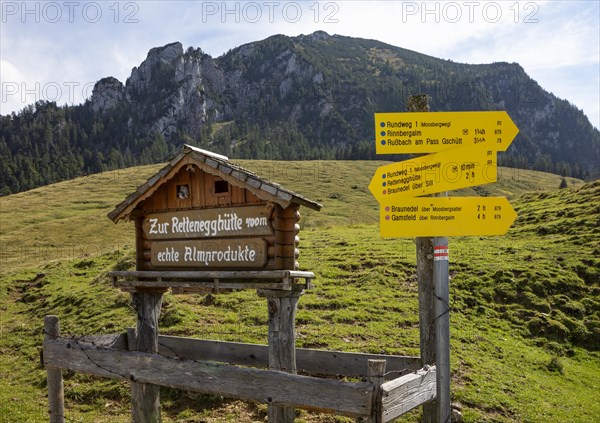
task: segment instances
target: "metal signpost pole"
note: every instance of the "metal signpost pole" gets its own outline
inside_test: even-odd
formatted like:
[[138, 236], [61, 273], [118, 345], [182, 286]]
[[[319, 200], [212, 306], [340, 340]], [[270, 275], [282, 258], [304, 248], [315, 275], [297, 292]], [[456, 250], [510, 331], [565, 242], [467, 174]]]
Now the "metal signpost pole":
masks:
[[437, 406], [436, 415], [436, 419], [438, 423], [450, 423], [451, 413], [450, 386], [450, 345], [449, 340], [450, 336], [449, 327], [449, 272], [448, 237], [434, 237], [434, 264], [433, 269], [435, 296], [435, 321], [436, 377], [436, 402]]

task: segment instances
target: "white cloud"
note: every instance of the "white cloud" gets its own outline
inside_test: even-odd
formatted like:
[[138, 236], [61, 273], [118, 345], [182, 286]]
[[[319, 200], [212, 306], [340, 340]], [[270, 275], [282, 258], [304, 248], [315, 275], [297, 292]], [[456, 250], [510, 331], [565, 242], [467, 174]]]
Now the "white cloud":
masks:
[[[583, 109], [597, 128], [600, 124], [596, 106], [600, 101], [592, 73], [600, 73], [599, 55], [600, 7], [598, 2], [580, 1], [405, 1], [284, 1], [225, 2], [221, 1], [164, 1], [108, 2], [78, 3], [69, 10], [65, 3], [53, 2], [63, 7], [61, 19], [51, 24], [53, 10], [43, 2], [30, 2], [28, 15], [12, 9], [22, 7], [23, 2], [2, 2], [2, 23], [0, 31], [0, 51], [3, 63], [2, 82], [49, 83], [79, 82], [82, 86], [106, 76], [113, 76], [124, 82], [133, 68], [143, 61], [149, 49], [179, 40], [186, 47], [198, 47], [216, 57], [235, 47], [280, 33], [292, 36], [322, 30], [335, 34], [373, 39], [434, 56], [459, 62], [486, 63], [497, 61], [517, 62], [547, 90], [570, 100]], [[12, 101], [2, 102], [2, 113], [20, 108], [26, 104]], [[572, 79], [561, 78], [565, 73], [559, 69], [568, 69]], [[82, 92], [75, 102], [84, 100]], [[38, 4], [38, 12], [31, 4]]]
[[0, 60], [0, 74], [2, 78], [0, 90], [1, 94], [0, 110], [0, 114], [7, 114], [14, 110], [20, 109], [20, 85], [25, 79], [19, 70], [11, 63], [5, 60]]

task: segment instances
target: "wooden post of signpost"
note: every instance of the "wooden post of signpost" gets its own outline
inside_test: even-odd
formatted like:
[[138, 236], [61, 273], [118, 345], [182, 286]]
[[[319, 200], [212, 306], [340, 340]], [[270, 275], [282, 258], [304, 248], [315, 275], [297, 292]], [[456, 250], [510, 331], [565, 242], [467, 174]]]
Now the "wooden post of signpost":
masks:
[[[156, 291], [148, 291], [136, 292], [132, 294], [132, 304], [137, 314], [137, 324], [135, 336], [135, 351], [158, 354], [158, 323], [164, 290], [158, 290]], [[135, 383], [135, 374], [131, 374], [132, 408], [132, 420], [136, 423], [140, 422], [149, 423], [160, 423], [161, 419], [160, 412], [160, 401], [159, 386], [149, 384]]]
[[[269, 369], [295, 374], [297, 370], [296, 364], [295, 327], [295, 320], [298, 300], [304, 291], [274, 290], [261, 290], [257, 293], [267, 299], [268, 313], [268, 343]], [[296, 205], [285, 209], [278, 206], [275, 211], [275, 268], [297, 270], [298, 266], [296, 259], [298, 258], [299, 228], [298, 222], [301, 216]], [[268, 423], [293, 423], [295, 418], [295, 409], [291, 407], [284, 407], [269, 403], [268, 410]], [[284, 285], [291, 285], [289, 279]]]
[[373, 395], [373, 404], [374, 404], [372, 413], [370, 417], [367, 421], [367, 423], [381, 423], [381, 418], [382, 412], [381, 405], [381, 385], [385, 382], [386, 360], [376, 359], [368, 359], [367, 377], [367, 381], [371, 382], [374, 386]]
[[[50, 423], [64, 423], [64, 387], [62, 373], [61, 369], [47, 368], [47, 379], [49, 410], [49, 419]], [[60, 334], [60, 322], [58, 316], [45, 316], [44, 323], [45, 340], [51, 340], [59, 338]]]
[[[295, 320], [298, 300], [303, 291], [259, 290], [259, 295], [266, 297], [268, 309], [268, 355], [269, 369], [295, 374], [297, 373], [296, 360], [295, 333]], [[284, 407], [268, 403], [268, 423], [293, 423], [295, 418], [295, 409], [291, 407]]]
[[[128, 331], [128, 341], [130, 350], [154, 354], [158, 353], [159, 320], [163, 297], [166, 287], [152, 290], [138, 290], [132, 293], [132, 305], [138, 315], [135, 331]], [[132, 408], [132, 419], [134, 423], [140, 422], [157, 423], [161, 422], [160, 407], [160, 386], [135, 382], [136, 374], [130, 376], [131, 382]], [[136, 267], [138, 271], [144, 269], [143, 242], [144, 238], [142, 226], [144, 217], [136, 214], [135, 218], [136, 240]]]
[[[427, 237], [416, 237], [416, 255], [418, 286], [419, 309], [420, 323], [420, 351], [422, 362], [422, 366], [435, 364], [436, 360], [435, 354], [436, 350], [435, 343], [435, 300], [433, 268], [433, 238]], [[429, 112], [429, 107], [426, 95], [415, 95], [408, 98], [407, 106], [408, 112]], [[422, 423], [435, 423], [436, 419], [436, 405], [434, 401], [423, 405]]]

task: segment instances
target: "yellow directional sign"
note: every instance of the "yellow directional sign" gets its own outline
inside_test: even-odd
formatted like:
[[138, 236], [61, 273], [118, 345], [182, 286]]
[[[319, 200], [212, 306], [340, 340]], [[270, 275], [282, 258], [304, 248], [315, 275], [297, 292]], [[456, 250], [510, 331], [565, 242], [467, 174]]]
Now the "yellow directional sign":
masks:
[[464, 147], [476, 145], [481, 145], [496, 151], [505, 151], [520, 131], [505, 111], [468, 111], [466, 112], [418, 112], [396, 113], [375, 113], [375, 124], [376, 154], [387, 154], [432, 153], [456, 147]]
[[380, 204], [380, 232], [382, 237], [415, 237], [487, 235], [504, 235], [517, 216], [511, 205], [505, 197], [418, 197], [416, 198], [404, 198], [396, 200], [386, 200]]
[[379, 167], [370, 182], [369, 189], [380, 203], [392, 199], [412, 197], [459, 189], [495, 182], [497, 178], [497, 155], [496, 151], [479, 146], [449, 150]]

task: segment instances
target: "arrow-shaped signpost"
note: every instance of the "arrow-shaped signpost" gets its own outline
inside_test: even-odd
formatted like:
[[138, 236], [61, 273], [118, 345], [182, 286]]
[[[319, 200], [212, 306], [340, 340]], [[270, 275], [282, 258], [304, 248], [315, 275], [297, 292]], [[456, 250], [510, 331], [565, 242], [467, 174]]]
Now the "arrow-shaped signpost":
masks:
[[[447, 236], [488, 235], [503, 235], [516, 219], [516, 213], [505, 197], [419, 197], [426, 195], [491, 183], [497, 180], [497, 151], [506, 151], [519, 131], [505, 111], [476, 111], [472, 112], [431, 112], [375, 113], [376, 154], [407, 154], [434, 153], [378, 168], [368, 187], [380, 204], [380, 232], [383, 237], [434, 237], [433, 256], [436, 300], [435, 305], [437, 422], [444, 422], [450, 420], [450, 400], [448, 260]], [[421, 280], [419, 294], [421, 303]]]
[[379, 167], [370, 182], [369, 189], [379, 202], [393, 198], [420, 196], [495, 182], [497, 178], [497, 157], [496, 151], [479, 146], [464, 148], [457, 148]]
[[511, 205], [505, 197], [417, 197], [415, 198], [400, 198], [396, 200], [386, 200], [381, 203], [381, 210], [380, 231], [382, 237], [406, 237], [463, 236], [486, 235], [490, 236], [505, 234], [516, 218], [516, 214]]
[[[424, 220], [415, 220], [409, 225], [393, 219], [386, 211], [384, 207], [399, 207], [411, 198], [495, 182], [497, 178], [497, 151], [506, 151], [519, 130], [505, 111], [468, 111], [464, 112], [431, 112], [375, 113], [375, 125], [377, 154], [400, 154], [433, 153], [408, 160], [379, 167], [370, 182], [369, 189], [381, 205], [381, 236], [401, 237], [428, 236], [442, 227], [423, 224]], [[459, 221], [469, 222], [467, 215], [463, 213], [454, 224], [454, 232], [458, 234]], [[471, 235], [486, 235], [486, 225], [481, 225], [478, 230], [484, 233], [471, 233]], [[493, 235], [503, 235], [512, 222], [513, 218], [500, 234], [496, 231]], [[439, 199], [434, 201], [452, 201], [456, 204], [460, 200], [451, 198], [446, 200]], [[469, 200], [460, 199], [466, 206]], [[507, 222], [507, 218], [502, 218], [502, 222]]]
[[385, 154], [429, 153], [441, 151], [456, 147], [483, 146], [496, 151], [505, 151], [509, 146], [519, 131], [514, 123], [505, 111], [472, 111], [468, 112], [426, 112], [394, 113], [375, 113], [376, 154]]

